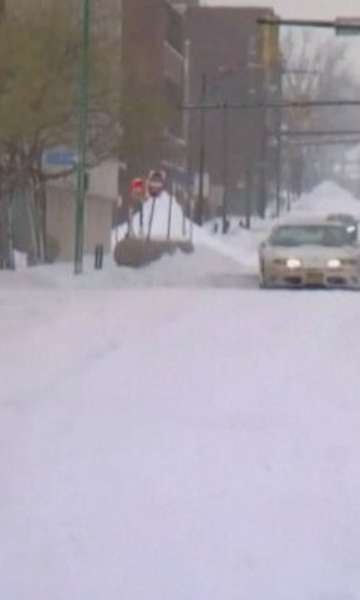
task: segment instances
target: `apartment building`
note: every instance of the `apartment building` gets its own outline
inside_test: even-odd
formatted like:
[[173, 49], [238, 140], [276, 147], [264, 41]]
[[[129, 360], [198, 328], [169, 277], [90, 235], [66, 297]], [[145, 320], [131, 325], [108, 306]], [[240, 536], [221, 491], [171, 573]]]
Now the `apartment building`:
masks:
[[183, 98], [184, 54], [183, 26], [184, 22], [183, 11], [167, 0], [123, 0], [122, 67], [122, 88], [124, 104], [124, 134], [123, 157], [128, 166], [127, 181], [132, 177], [146, 174], [149, 169], [162, 167], [172, 176], [186, 168], [186, 157], [184, 137], [183, 118], [180, 108]]

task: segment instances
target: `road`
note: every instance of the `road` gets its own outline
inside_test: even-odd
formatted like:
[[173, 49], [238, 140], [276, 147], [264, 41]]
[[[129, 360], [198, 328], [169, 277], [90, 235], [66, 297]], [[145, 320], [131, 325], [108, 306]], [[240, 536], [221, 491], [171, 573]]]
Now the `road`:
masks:
[[244, 276], [242, 289], [235, 287], [231, 271], [213, 288], [98, 290], [7, 290], [1, 297], [0, 358], [2, 377], [0, 444], [1, 499], [0, 504], [0, 597], [9, 600], [94, 600], [103, 599], [244, 600], [265, 598], [272, 600], [356, 600], [360, 586], [359, 552], [360, 526], [359, 430], [360, 426], [358, 351], [360, 308], [358, 294], [338, 292], [261, 292]]

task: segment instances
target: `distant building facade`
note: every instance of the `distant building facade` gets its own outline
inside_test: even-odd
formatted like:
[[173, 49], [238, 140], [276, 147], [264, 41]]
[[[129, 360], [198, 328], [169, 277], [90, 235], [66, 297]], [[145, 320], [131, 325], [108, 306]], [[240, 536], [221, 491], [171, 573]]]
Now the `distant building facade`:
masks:
[[[270, 41], [265, 37], [270, 33], [256, 23], [258, 17], [275, 17], [273, 10], [265, 8], [219, 7], [198, 6], [187, 9], [187, 37], [189, 41], [190, 64], [188, 97], [187, 101], [192, 105], [204, 103], [217, 103], [237, 104], [262, 103], [280, 97], [278, 36], [272, 35]], [[226, 120], [223, 110], [207, 110], [202, 133], [200, 110], [191, 110], [187, 116], [189, 144], [188, 168], [195, 175], [199, 175], [201, 146], [205, 144], [205, 171], [211, 176], [210, 207], [213, 212], [223, 201], [225, 180], [229, 209], [240, 214], [247, 210], [245, 204], [250, 202], [254, 210], [262, 211], [271, 172], [274, 152], [266, 132], [276, 125], [274, 111], [267, 111], [263, 108], [249, 110], [227, 109]]]
[[184, 56], [184, 20], [183, 11], [167, 0], [123, 0], [122, 13], [123, 17], [122, 50], [122, 87], [124, 114], [123, 160], [127, 163], [127, 183], [131, 178], [146, 174], [149, 169], [163, 167], [170, 175], [185, 169], [186, 159], [184, 136], [183, 117], [180, 108], [183, 98]]

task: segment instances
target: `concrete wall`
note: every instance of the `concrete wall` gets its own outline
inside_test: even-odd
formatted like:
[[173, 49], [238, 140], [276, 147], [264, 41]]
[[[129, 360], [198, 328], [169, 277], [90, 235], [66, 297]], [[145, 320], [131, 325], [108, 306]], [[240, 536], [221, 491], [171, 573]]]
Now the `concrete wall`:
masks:
[[[59, 242], [60, 248], [59, 260], [72, 261], [74, 256], [75, 209], [75, 195], [73, 190], [49, 185], [48, 190], [47, 223], [48, 235], [54, 238]], [[113, 206], [113, 202], [103, 197], [93, 194], [88, 194], [86, 198], [85, 225], [85, 253], [93, 254], [96, 244], [103, 244], [105, 253], [110, 253], [111, 249], [112, 216]]]
[[118, 179], [120, 166], [118, 161], [107, 161], [98, 166], [93, 168], [90, 170], [89, 189], [89, 193], [116, 201], [118, 194]]

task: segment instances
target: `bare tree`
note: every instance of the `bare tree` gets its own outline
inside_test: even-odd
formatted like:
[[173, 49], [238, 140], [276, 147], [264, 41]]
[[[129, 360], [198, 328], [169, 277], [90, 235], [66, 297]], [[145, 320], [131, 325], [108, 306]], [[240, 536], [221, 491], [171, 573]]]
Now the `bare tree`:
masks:
[[[359, 84], [354, 78], [348, 56], [346, 44], [327, 36], [318, 41], [316, 33], [307, 31], [301, 34], [288, 33], [283, 40], [283, 47], [286, 64], [284, 76], [284, 93], [286, 98], [292, 100], [339, 100], [357, 98]], [[290, 176], [290, 185], [297, 194], [302, 191], [303, 186], [311, 186], [319, 182], [329, 174], [329, 167], [338, 151], [335, 146], [304, 145], [302, 138], [297, 138], [297, 146], [293, 137], [293, 144], [286, 154], [288, 158], [287, 171]], [[351, 130], [353, 123], [360, 118], [360, 109], [349, 107], [332, 106], [332, 107], [312, 107], [297, 108], [286, 111], [284, 120], [288, 129], [298, 131], [324, 131]], [[308, 141], [313, 142], [321, 138], [306, 137]], [[288, 144], [290, 144], [292, 138], [288, 138]]]
[[[20, 191], [27, 200], [24, 208], [31, 216], [35, 257], [43, 262], [46, 254], [46, 182], [54, 176], [43, 170], [43, 156], [46, 149], [61, 145], [74, 147], [76, 143], [77, 124], [78, 68], [81, 43], [80, 19], [69, 19], [71, 5], [73, 0], [47, 0], [45, 4], [40, 0], [14, 0], [11, 11], [0, 25], [0, 54], [2, 58], [2, 67], [0, 71], [0, 87], [2, 91], [0, 106], [0, 120], [2, 124], [0, 135], [1, 192], [2, 204], [6, 205], [14, 193]], [[112, 58], [114, 54], [114, 39], [101, 27], [94, 31], [91, 48], [91, 76], [89, 133], [89, 156], [92, 164], [96, 164], [117, 151], [120, 126], [120, 90], [119, 79], [114, 79], [114, 68]], [[54, 177], [66, 176], [69, 170]]]

